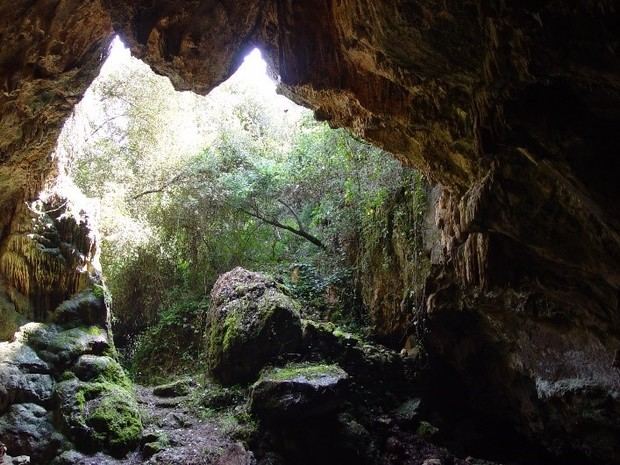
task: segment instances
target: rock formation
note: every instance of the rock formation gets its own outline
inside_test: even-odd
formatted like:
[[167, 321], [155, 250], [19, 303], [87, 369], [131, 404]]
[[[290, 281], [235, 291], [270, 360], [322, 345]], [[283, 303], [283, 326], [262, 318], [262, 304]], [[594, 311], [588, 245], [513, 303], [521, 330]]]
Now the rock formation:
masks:
[[[619, 159], [615, 153], [620, 132], [620, 12], [616, 1], [536, 2], [362, 0], [320, 1], [231, 0], [192, 2], [111, 0], [82, 2], [74, 0], [48, 2], [19, 0], [0, 7], [0, 31], [3, 47], [0, 57], [0, 243], [5, 255], [24, 201], [33, 201], [56, 166], [50, 155], [61, 124], [95, 75], [114, 32], [119, 34], [136, 55], [170, 78], [176, 87], [205, 93], [229, 76], [249, 49], [259, 45], [268, 59], [285, 95], [315, 110], [317, 117], [348, 128], [425, 172], [443, 190], [435, 211], [443, 247], [427, 284], [427, 348], [449, 394], [464, 392], [463, 401], [479, 414], [515, 427], [516, 431], [557, 454], [573, 454], [598, 462], [618, 463], [620, 373], [614, 361], [620, 348], [619, 271], [620, 258]], [[11, 273], [1, 272], [27, 300], [54, 285], [11, 258]], [[46, 312], [61, 298], [75, 292], [73, 281], [63, 279], [58, 292], [33, 312]], [[9, 295], [8, 299], [19, 313], [20, 301]]]
[[238, 267], [218, 278], [211, 292], [211, 305], [207, 315], [208, 326], [206, 346], [209, 369], [214, 377], [221, 382], [228, 385], [253, 381], [264, 366], [277, 357], [297, 350], [300, 345], [302, 334], [299, 312], [299, 304], [285, 294], [275, 281], [267, 276]]

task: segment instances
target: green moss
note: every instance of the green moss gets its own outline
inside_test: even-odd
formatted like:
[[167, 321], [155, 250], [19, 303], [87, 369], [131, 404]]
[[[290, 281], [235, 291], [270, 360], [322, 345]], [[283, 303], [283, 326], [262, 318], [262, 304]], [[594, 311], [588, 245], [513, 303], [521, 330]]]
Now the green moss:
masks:
[[105, 382], [117, 385], [124, 388], [128, 390], [132, 390], [132, 384], [124, 369], [123, 369], [119, 363], [114, 360], [113, 359], [112, 363], [107, 364], [105, 368], [95, 380], [99, 382]]
[[128, 392], [121, 388], [108, 386], [102, 398], [86, 419], [86, 423], [94, 428], [96, 437], [102, 441], [113, 452], [124, 452], [138, 442], [142, 429], [142, 422], [134, 399]]
[[430, 423], [426, 421], [421, 421], [417, 429], [416, 433], [420, 436], [424, 437], [425, 438], [429, 438], [435, 435], [439, 432], [439, 429]]
[[87, 334], [94, 336], [104, 335], [104, 331], [101, 327], [95, 326], [91, 326], [86, 329]]
[[80, 381], [73, 373], [67, 371], [62, 375], [65, 380], [57, 384], [57, 390], [64, 433], [76, 442], [77, 446], [85, 452], [104, 450], [115, 456], [121, 456], [136, 446], [141, 436], [142, 422], [140, 411], [132, 391], [132, 384], [122, 368], [115, 360], [105, 357], [89, 356], [88, 365], [85, 365], [85, 373], [91, 373], [92, 379], [87, 382]]
[[150, 457], [166, 449], [170, 445], [170, 441], [166, 433], [162, 433], [158, 436], [158, 440], [145, 443], [142, 448], [142, 452], [144, 457]]
[[223, 350], [226, 351], [230, 348], [232, 342], [237, 338], [242, 336], [241, 326], [242, 324], [241, 315], [240, 311], [232, 311], [226, 318], [223, 327], [223, 331], [224, 331], [222, 343], [223, 345]]
[[284, 367], [268, 369], [262, 374], [261, 379], [265, 380], [282, 381], [289, 380], [302, 377], [308, 379], [313, 379], [325, 376], [332, 376], [341, 374], [342, 370], [335, 364], [290, 364]]
[[93, 295], [96, 297], [100, 298], [104, 298], [106, 293], [106, 290], [104, 286], [96, 284], [94, 284], [92, 290]]
[[60, 377], [60, 381], [66, 381], [74, 379], [76, 379], [76, 375], [72, 372], [67, 370], [62, 373]]
[[56, 353], [63, 351], [68, 351], [74, 353], [83, 353], [90, 343], [95, 339], [106, 336], [104, 329], [98, 326], [90, 326], [78, 327], [56, 332], [54, 326], [38, 327], [25, 335], [27, 342], [36, 348], [39, 347], [44, 348], [48, 351]]
[[76, 404], [81, 411], [83, 423], [91, 429], [92, 439], [116, 455], [122, 455], [138, 443], [142, 430], [142, 423], [138, 407], [132, 394], [128, 389], [108, 382], [97, 382], [93, 383], [85, 383], [81, 386], [76, 394]]

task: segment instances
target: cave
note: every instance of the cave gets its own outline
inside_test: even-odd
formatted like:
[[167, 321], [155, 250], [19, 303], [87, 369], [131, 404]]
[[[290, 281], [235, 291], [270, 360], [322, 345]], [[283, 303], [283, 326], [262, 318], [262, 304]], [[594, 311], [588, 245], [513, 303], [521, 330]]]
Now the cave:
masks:
[[[425, 288], [424, 344], [429, 354], [428, 380], [444, 409], [487, 426], [489, 434], [503, 430], [506, 444], [523, 445], [562, 462], [620, 464], [620, 319], [619, 300], [620, 272], [619, 162], [614, 153], [620, 135], [620, 13], [614, 0], [595, 0], [578, 3], [547, 2], [326, 0], [321, 2], [260, 0], [185, 2], [104, 0], [17, 1], [0, 7], [2, 93], [0, 107], [0, 299], [29, 321], [46, 321], [51, 312], [68, 321], [80, 317], [100, 330], [78, 335], [92, 350], [105, 353], [110, 321], [103, 307], [90, 311], [82, 291], [100, 279], [92, 260], [95, 248], [87, 211], [58, 196], [39, 198], [57, 174], [53, 150], [63, 123], [98, 72], [113, 38], [117, 33], [134, 54], [180, 89], [205, 94], [229, 77], [252, 48], [260, 48], [280, 86], [278, 91], [334, 127], [344, 127], [424, 173], [436, 187], [433, 208], [439, 241]], [[34, 235], [59, 252], [42, 256], [41, 248], [22, 239]], [[43, 347], [57, 335], [35, 334], [34, 340]], [[33, 209], [46, 213], [43, 224], [33, 220]], [[28, 375], [48, 376], [38, 364]], [[455, 431], [470, 428], [454, 416]], [[125, 404], [132, 400], [111, 388]], [[54, 360], [64, 364], [61, 351]]]

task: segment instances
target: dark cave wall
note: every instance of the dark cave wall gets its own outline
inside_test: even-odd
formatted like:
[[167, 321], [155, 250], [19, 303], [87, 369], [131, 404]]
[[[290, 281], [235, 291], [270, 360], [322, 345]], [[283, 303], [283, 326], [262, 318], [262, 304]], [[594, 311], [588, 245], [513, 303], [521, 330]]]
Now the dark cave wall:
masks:
[[56, 194], [41, 202], [34, 202], [43, 188], [52, 193], [59, 162], [53, 152], [63, 123], [98, 72], [113, 34], [109, 17], [98, 1], [18, 1], [0, 2], [0, 132], [0, 311], [6, 324], [26, 320], [45, 321], [58, 304], [88, 286], [97, 272], [93, 260], [96, 251], [95, 238], [91, 234], [91, 223], [86, 212], [79, 211], [72, 201]]
[[0, 59], [4, 89], [0, 97], [0, 231], [7, 226], [17, 203], [36, 194], [55, 167], [49, 157], [61, 123], [95, 75], [114, 28], [137, 55], [180, 88], [205, 93], [229, 76], [249, 47], [260, 46], [279, 78], [282, 92], [336, 126], [345, 126], [424, 172], [443, 189], [435, 212], [443, 251], [436, 257], [427, 287], [428, 351], [469, 393], [468, 402], [480, 411], [503, 416], [520, 432], [558, 453], [576, 452], [607, 463], [618, 463], [620, 375], [613, 361], [620, 347], [620, 209], [619, 158], [616, 154], [620, 132], [620, 14], [616, 0], [571, 2], [350, 0], [296, 1], [107, 1], [99, 2], [16, 2], [0, 6], [3, 50]]

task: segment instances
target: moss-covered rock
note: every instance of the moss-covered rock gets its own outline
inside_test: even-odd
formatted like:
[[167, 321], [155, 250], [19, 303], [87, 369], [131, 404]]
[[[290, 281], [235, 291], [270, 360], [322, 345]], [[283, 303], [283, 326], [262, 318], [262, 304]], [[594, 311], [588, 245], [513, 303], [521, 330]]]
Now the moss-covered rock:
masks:
[[139, 409], [131, 388], [131, 383], [118, 363], [108, 357], [101, 357], [84, 359], [84, 355], [75, 367], [79, 376], [56, 384], [56, 395], [59, 405], [59, 417], [63, 430], [83, 452], [92, 452], [103, 449], [116, 456], [121, 456], [137, 445], [142, 431], [142, 423]]
[[255, 379], [262, 368], [276, 356], [296, 350], [299, 346], [301, 339], [301, 324], [297, 303], [283, 292], [282, 288], [273, 280], [263, 275], [238, 268], [220, 277], [214, 286], [211, 296], [212, 304], [209, 311], [209, 329], [207, 337], [207, 353], [209, 369], [216, 379], [227, 385], [251, 381]]
[[160, 397], [168, 397], [166, 398], [185, 396], [191, 392], [192, 388], [196, 387], [196, 382], [189, 378], [184, 378], [165, 384], [157, 386], [153, 389], [153, 395]]
[[304, 358], [312, 360], [325, 360], [339, 365], [350, 375], [358, 389], [363, 389], [368, 400], [381, 397], [382, 406], [395, 407], [405, 399], [401, 396], [410, 395], [410, 382], [415, 372], [417, 361], [413, 357], [405, 360], [397, 353], [380, 345], [371, 343], [360, 336], [344, 331], [332, 323], [317, 322], [309, 320], [303, 320], [303, 346]]
[[77, 380], [72, 380], [59, 383], [56, 390], [60, 405], [60, 418], [63, 430], [76, 444], [79, 449], [85, 452], [93, 452], [104, 449], [116, 456], [121, 456], [137, 445], [142, 431], [142, 423], [138, 407], [132, 392], [125, 388], [112, 383], [102, 382], [85, 383]]
[[168, 436], [165, 432], [161, 431], [153, 431], [143, 435], [141, 441], [141, 448], [142, 454], [144, 458], [149, 458], [158, 453], [162, 451], [168, 447], [170, 443]]
[[284, 367], [269, 369], [263, 372], [259, 380], [252, 386], [250, 400], [250, 410], [262, 421], [268, 422], [293, 421], [300, 419], [325, 415], [336, 411], [342, 404], [348, 379], [348, 374], [337, 365], [315, 364], [290, 364]]
[[21, 338], [36, 350], [39, 356], [52, 365], [60, 373], [77, 361], [79, 357], [85, 354], [101, 355], [109, 351], [112, 347], [107, 331], [99, 326], [83, 326], [67, 329], [57, 325], [46, 325], [38, 323], [30, 323], [22, 328]]
[[73, 372], [81, 381], [90, 382], [106, 382], [116, 384], [127, 389], [131, 389], [131, 383], [125, 372], [119, 363], [114, 359], [108, 356], [100, 356], [87, 354], [81, 356], [73, 368]]

